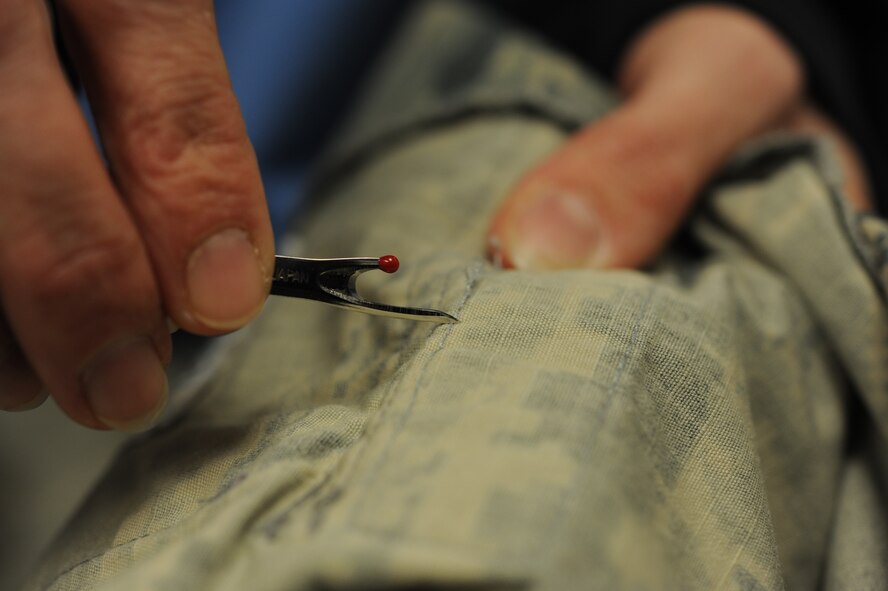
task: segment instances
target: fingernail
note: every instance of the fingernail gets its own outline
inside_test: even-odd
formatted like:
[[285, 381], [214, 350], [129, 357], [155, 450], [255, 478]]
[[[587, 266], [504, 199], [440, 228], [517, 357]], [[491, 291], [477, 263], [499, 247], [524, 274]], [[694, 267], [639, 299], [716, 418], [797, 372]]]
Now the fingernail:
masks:
[[4, 355], [0, 356], [0, 410], [8, 412], [21, 412], [31, 410], [40, 406], [46, 399], [48, 395], [41, 382], [17, 345], [13, 345], [8, 348]]
[[82, 381], [88, 401], [96, 418], [108, 426], [119, 431], [132, 432], [140, 431], [151, 425], [163, 411], [168, 397], [168, 388], [166, 374], [154, 346], [148, 338], [138, 338], [112, 344], [97, 356], [82, 374]]
[[259, 311], [267, 295], [257, 251], [245, 231], [231, 228], [218, 233], [209, 238], [192, 253], [187, 267], [187, 286], [194, 316], [201, 322], [214, 329], [226, 330], [238, 328], [244, 324]]
[[575, 193], [556, 190], [546, 190], [532, 196], [517, 212], [513, 224], [504, 231], [504, 249], [513, 266], [520, 269], [549, 270], [567, 268], [593, 268], [605, 266], [608, 255], [598, 216], [587, 198]]
[[166, 319], [166, 324], [168, 331], [169, 329], [169, 334], [173, 334], [177, 332], [179, 330], [179, 326], [170, 318], [168, 316]]
[[6, 412], [23, 412], [33, 410], [41, 406], [48, 398], [48, 393], [45, 389], [41, 389], [34, 397], [23, 403], [2, 409]]
[[499, 238], [495, 236], [489, 236], [487, 244], [487, 253], [490, 260], [494, 267], [501, 269], [505, 268], [501, 242]]

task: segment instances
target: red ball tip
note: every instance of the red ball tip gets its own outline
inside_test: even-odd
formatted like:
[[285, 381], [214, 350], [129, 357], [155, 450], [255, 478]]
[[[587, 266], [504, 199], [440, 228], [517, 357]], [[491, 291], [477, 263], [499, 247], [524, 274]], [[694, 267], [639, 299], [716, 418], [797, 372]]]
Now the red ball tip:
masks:
[[393, 255], [386, 255], [379, 258], [378, 262], [379, 268], [383, 271], [387, 273], [395, 273], [399, 268], [399, 261], [397, 257]]

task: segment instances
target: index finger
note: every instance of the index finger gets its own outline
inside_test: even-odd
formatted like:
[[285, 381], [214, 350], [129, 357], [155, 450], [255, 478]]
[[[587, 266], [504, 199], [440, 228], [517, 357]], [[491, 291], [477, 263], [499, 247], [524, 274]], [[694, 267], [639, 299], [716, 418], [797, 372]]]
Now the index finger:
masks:
[[[20, 0], [0, 10], [0, 128], [0, 176], [4, 182], [4, 194], [0, 202], [0, 298], [3, 310], [22, 352], [39, 379], [67, 414], [84, 425], [132, 429], [142, 427], [164, 405], [165, 389], [164, 363], [168, 362], [170, 346], [157, 288], [148, 257], [131, 217], [116, 194], [80, 112], [56, 60], [43, 3], [38, 0]], [[16, 359], [16, 367], [4, 369], [5, 384], [19, 401], [34, 394], [36, 380], [25, 374], [24, 359]]]
[[213, 334], [238, 328], [259, 312], [267, 295], [273, 263], [273, 237], [258, 166], [229, 78], [217, 35], [211, 0], [154, 0], [148, 3], [116, 0], [68, 1], [59, 6], [63, 29], [92, 104], [118, 189], [130, 207], [149, 254], [162, 292], [166, 311], [176, 324], [194, 333]]

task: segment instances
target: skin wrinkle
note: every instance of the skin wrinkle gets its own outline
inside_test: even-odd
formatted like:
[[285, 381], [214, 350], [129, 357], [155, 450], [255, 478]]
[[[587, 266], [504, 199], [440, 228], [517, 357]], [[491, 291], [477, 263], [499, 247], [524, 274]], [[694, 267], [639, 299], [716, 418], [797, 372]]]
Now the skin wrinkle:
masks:
[[[258, 169], [219, 48], [211, 0], [59, 0], [59, 11], [63, 32], [95, 110], [112, 170], [112, 184], [72, 101], [60, 79], [43, 2], [9, 0], [13, 11], [0, 16], [0, 29], [20, 17], [35, 25], [22, 44], [0, 41], [0, 77], [15, 73], [28, 83], [22, 90], [10, 90], [0, 100], [20, 115], [0, 123], [0, 137], [8, 127], [12, 137], [65, 137], [63, 142], [32, 142], [38, 147], [22, 157], [13, 141], [4, 150], [12, 186], [25, 197], [4, 209], [0, 230], [9, 230], [9, 238], [0, 239], [0, 264], [39, 283], [45, 305], [54, 308], [68, 285], [67, 312], [89, 316], [97, 309], [112, 310], [91, 327], [89, 338], [112, 337], [124, 326], [163, 324], [164, 311], [174, 310], [174, 320], [190, 331], [217, 334], [194, 319], [201, 316], [188, 297], [190, 253], [219, 230], [241, 229], [253, 244], [262, 278], [267, 284], [273, 248]], [[742, 139], [774, 127], [800, 95], [803, 77], [798, 57], [776, 32], [754, 15], [730, 8], [698, 6], [670, 13], [639, 36], [625, 59], [621, 84], [632, 93], [621, 110], [625, 129], [612, 128], [619, 142], [598, 129], [599, 149], [590, 153], [577, 141], [577, 151], [561, 152], [537, 179], [546, 182], [550, 173], [574, 193], [604, 187], [596, 195], [603, 218], [601, 236], [613, 235], [617, 248], [611, 266], [636, 266], [657, 251], [690, 206], [691, 196]], [[744, 74], [724, 77], [720, 90], [739, 104], [760, 106], [760, 110], [738, 109], [731, 115], [706, 109], [711, 96], [699, 91], [700, 78], [712, 77], [713, 69]], [[28, 308], [19, 288], [6, 305], [18, 330], [54, 311]], [[100, 249], [119, 247], [139, 264], [124, 270]], [[18, 257], [36, 248], [44, 274], [20, 268]], [[83, 282], [71, 280], [60, 267], [69, 264], [87, 275]], [[46, 351], [30, 350], [35, 359], [65, 348], [47, 338]], [[197, 286], [212, 286], [216, 271], [207, 271]], [[691, 51], [702, 42], [719, 48], [721, 52]], [[597, 185], [588, 179], [589, 173], [604, 175]], [[632, 242], [631, 236], [648, 236], [649, 243]], [[728, 125], [726, 137], [710, 131]], [[632, 126], [643, 141], [632, 141]], [[29, 227], [36, 238], [20, 236]], [[93, 244], [82, 236], [100, 236]], [[687, 67], [694, 59], [703, 69]], [[63, 342], [77, 348], [76, 339]]]
[[189, 24], [200, 23], [215, 32], [215, 20], [211, 0], [151, 0], [135, 3], [130, 0], [61, 0], [59, 6], [65, 10], [66, 17], [77, 16], [107, 30], [107, 34], [117, 34], [123, 37], [129, 36], [133, 30], [140, 30], [146, 27], [153, 28], [157, 31], [162, 31], [164, 26], [185, 22]]
[[[264, 280], [270, 271], [273, 246], [258, 168], [218, 44], [211, 2], [179, 3], [164, 1], [147, 6], [116, 2], [99, 6], [99, 14], [69, 6], [68, 35], [80, 41], [74, 60], [85, 64], [87, 85], [119, 189], [138, 223], [162, 291], [166, 308], [178, 324], [193, 332], [218, 334], [194, 319], [200, 314], [192, 314], [187, 287], [187, 264], [192, 252], [210, 236], [228, 227], [242, 228], [261, 254], [257, 259]], [[86, 38], [84, 31], [93, 30], [98, 22], [115, 29], [113, 35]]]
[[118, 284], [121, 279], [131, 276], [132, 262], [142, 256], [142, 246], [131, 233], [110, 228], [85, 236], [77, 236], [77, 227], [71, 223], [66, 231], [62, 230], [54, 235], [62, 237], [63, 248], [59, 248], [57, 243], [47, 242], [45, 236], [35, 238], [33, 243], [24, 241], [19, 244], [21, 255], [8, 258], [3, 266], [28, 285], [30, 296], [41, 301], [63, 301], [67, 296], [88, 285], [90, 292], [106, 284]]
[[[11, 45], [10, 35], [0, 40], [0, 77], [14, 79], [0, 98], [0, 137], [13, 138], [0, 146], [0, 167], [11, 195], [0, 214], [0, 268], [3, 278], [3, 308], [27, 358], [68, 415], [88, 426], [99, 427], [75, 379], [87, 359], [113, 339], [149, 336], [164, 362], [169, 360], [170, 346], [164, 311], [187, 305], [182, 275], [194, 244], [224, 227], [243, 227], [261, 248], [263, 265], [274, 253], [258, 170], [230, 84], [217, 38], [210, 1], [164, 0], [137, 3], [113, 0], [59, 1], [58, 16], [68, 48], [90, 96], [111, 165], [110, 175], [96, 148], [56, 58], [44, 3], [12, 0], [0, 18], [0, 27], [14, 27], [21, 40]], [[195, 332], [209, 332], [193, 321], [184, 327]], [[17, 138], [26, 138], [33, 149], [23, 150]], [[13, 19], [26, 19], [34, 25], [20, 26]], [[112, 420], [115, 409], [104, 409]]]
[[[259, 180], [253, 166], [243, 165], [244, 160], [253, 164], [252, 151], [242, 143], [215, 144], [206, 146], [199, 146], [187, 142], [175, 148], [174, 161], [166, 158], [172, 154], [164, 140], [157, 140], [155, 136], [149, 138], [139, 151], [141, 155], [135, 151], [120, 168], [117, 181], [130, 187], [130, 198], [140, 193], [156, 196], [163, 206], [173, 206], [182, 199], [183, 194], [198, 199], [206, 194], [227, 195], [235, 202], [241, 201], [243, 195], [253, 193], [255, 185]], [[166, 152], [165, 156], [157, 156], [159, 152]]]

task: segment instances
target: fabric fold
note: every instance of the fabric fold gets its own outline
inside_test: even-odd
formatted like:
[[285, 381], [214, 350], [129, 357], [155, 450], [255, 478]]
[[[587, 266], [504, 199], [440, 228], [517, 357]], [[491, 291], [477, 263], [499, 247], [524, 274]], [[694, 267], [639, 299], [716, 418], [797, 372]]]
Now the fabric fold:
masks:
[[460, 324], [439, 326], [359, 315], [309, 302], [275, 299], [225, 356], [179, 419], [129, 445], [55, 545], [30, 584], [32, 589], [503, 589], [758, 589], [865, 588], [881, 580], [872, 565], [887, 564], [882, 528], [885, 465], [873, 460], [884, 447], [886, 340], [884, 221], [854, 217], [840, 200], [830, 149], [809, 140], [777, 137], [747, 148], [706, 191], [681, 236], [649, 270], [518, 272], [497, 269], [482, 258], [485, 227], [494, 208], [524, 171], [561, 145], [571, 130], [597, 119], [616, 103], [601, 82], [540, 42], [466, 3], [432, 2], [418, 10], [389, 52], [363, 105], [328, 162], [328, 175], [299, 241], [311, 257], [398, 254], [403, 266], [397, 275], [362, 279], [361, 289], [377, 301], [441, 308], [461, 318]]

